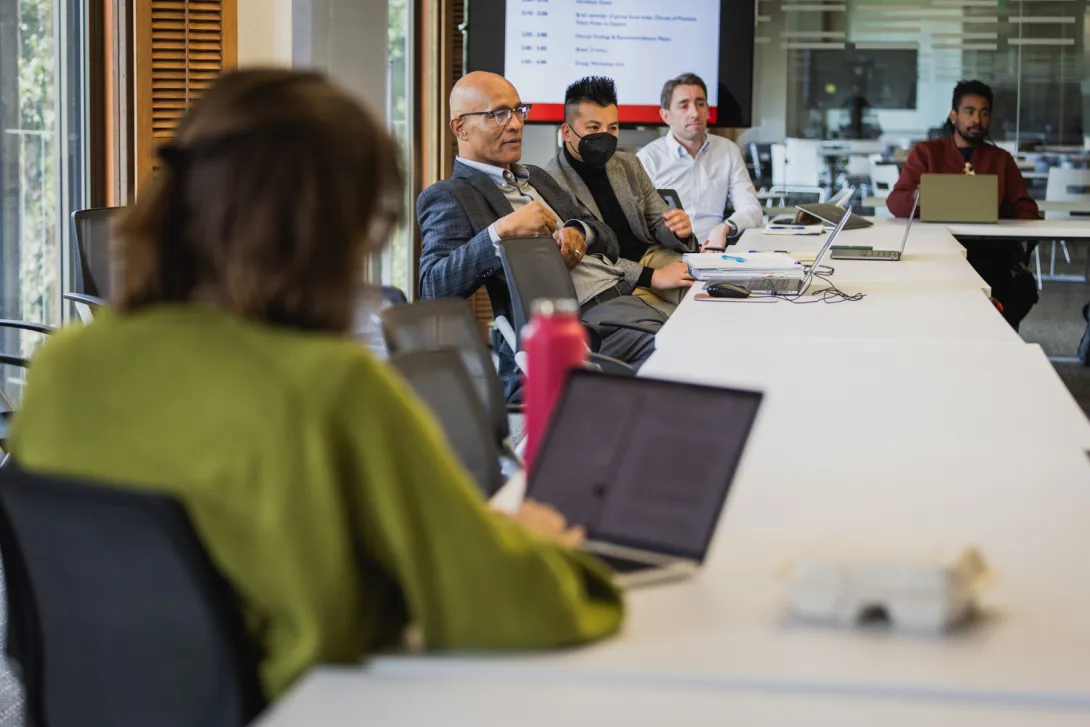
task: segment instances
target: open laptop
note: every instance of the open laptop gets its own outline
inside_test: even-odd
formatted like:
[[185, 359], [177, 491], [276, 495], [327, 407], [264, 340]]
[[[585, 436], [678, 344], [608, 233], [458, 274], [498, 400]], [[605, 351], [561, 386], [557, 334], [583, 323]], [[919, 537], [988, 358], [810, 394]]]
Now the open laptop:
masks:
[[914, 204], [908, 219], [899, 250], [876, 250], [869, 246], [836, 246], [832, 248], [831, 259], [899, 261], [903, 254], [920, 199], [920, 192], [918, 188], [914, 194]]
[[574, 525], [582, 525], [588, 534], [583, 549], [598, 556], [614, 569], [618, 584], [627, 587], [682, 578], [694, 574], [704, 562], [762, 399], [762, 393], [575, 370], [555, 408], [547, 434], [539, 446], [525, 495], [555, 507]]
[[830, 233], [809, 267], [797, 290], [789, 291], [755, 289], [750, 285], [750, 297], [762, 297], [795, 298], [805, 295], [824, 259], [831, 249], [836, 238], [845, 228], [852, 216], [849, 208], [840, 218], [837, 224]]
[[850, 215], [846, 229], [860, 229], [872, 226], [873, 222], [861, 216], [850, 213], [849, 202], [854, 192], [854, 187], [848, 187], [841, 191], [842, 201], [835, 203], [817, 203], [796, 205], [797, 210], [820, 220], [828, 227], [837, 227], [843, 215]]
[[922, 174], [920, 180], [920, 202], [921, 222], [958, 223], [998, 223], [998, 180], [996, 175], [955, 173], [957, 174]]

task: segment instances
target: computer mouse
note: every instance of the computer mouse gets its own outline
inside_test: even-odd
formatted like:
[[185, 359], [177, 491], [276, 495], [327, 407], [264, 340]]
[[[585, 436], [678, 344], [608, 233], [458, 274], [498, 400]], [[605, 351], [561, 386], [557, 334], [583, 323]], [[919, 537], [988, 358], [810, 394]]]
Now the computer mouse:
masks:
[[712, 297], [723, 298], [746, 298], [750, 296], [750, 291], [744, 287], [724, 282], [709, 284], [705, 290], [708, 295]]

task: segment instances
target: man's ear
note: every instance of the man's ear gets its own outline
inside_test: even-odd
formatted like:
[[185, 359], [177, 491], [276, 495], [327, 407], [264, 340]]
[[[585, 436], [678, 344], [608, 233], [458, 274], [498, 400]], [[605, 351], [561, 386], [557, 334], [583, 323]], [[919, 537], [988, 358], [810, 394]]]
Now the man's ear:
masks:
[[564, 122], [560, 127], [561, 137], [565, 143], [571, 143], [571, 138], [572, 130], [571, 126]]
[[951, 124], [956, 126], [957, 111], [952, 109], [948, 117], [948, 120]]
[[660, 116], [663, 122], [668, 124], [668, 113], [669, 113], [667, 109], [660, 108], [659, 110]]
[[456, 138], [463, 141], [467, 139], [468, 135], [464, 127], [464, 119], [460, 118], [452, 118], [449, 123], [449, 127]]

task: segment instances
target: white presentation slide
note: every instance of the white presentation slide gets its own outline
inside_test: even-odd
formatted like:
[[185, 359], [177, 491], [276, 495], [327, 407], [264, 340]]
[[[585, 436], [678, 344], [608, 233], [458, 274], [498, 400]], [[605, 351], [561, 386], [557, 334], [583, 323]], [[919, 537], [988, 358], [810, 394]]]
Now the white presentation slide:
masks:
[[587, 75], [605, 75], [615, 80], [621, 106], [658, 106], [662, 83], [682, 73], [691, 71], [702, 77], [709, 87], [709, 105], [717, 106], [719, 52], [720, 0], [506, 0], [505, 76], [515, 85], [524, 101], [540, 104], [561, 104], [568, 84]]

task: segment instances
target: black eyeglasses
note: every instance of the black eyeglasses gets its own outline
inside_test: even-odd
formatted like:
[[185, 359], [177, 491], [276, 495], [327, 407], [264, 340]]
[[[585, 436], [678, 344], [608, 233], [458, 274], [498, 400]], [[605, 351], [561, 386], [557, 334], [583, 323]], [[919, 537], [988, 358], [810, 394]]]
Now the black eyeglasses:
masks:
[[510, 121], [513, 115], [517, 115], [520, 120], [525, 123], [533, 104], [523, 104], [513, 108], [503, 108], [492, 111], [472, 112], [462, 114], [458, 116], [459, 119], [468, 116], [476, 115], [489, 116], [498, 124], [505, 127]]

